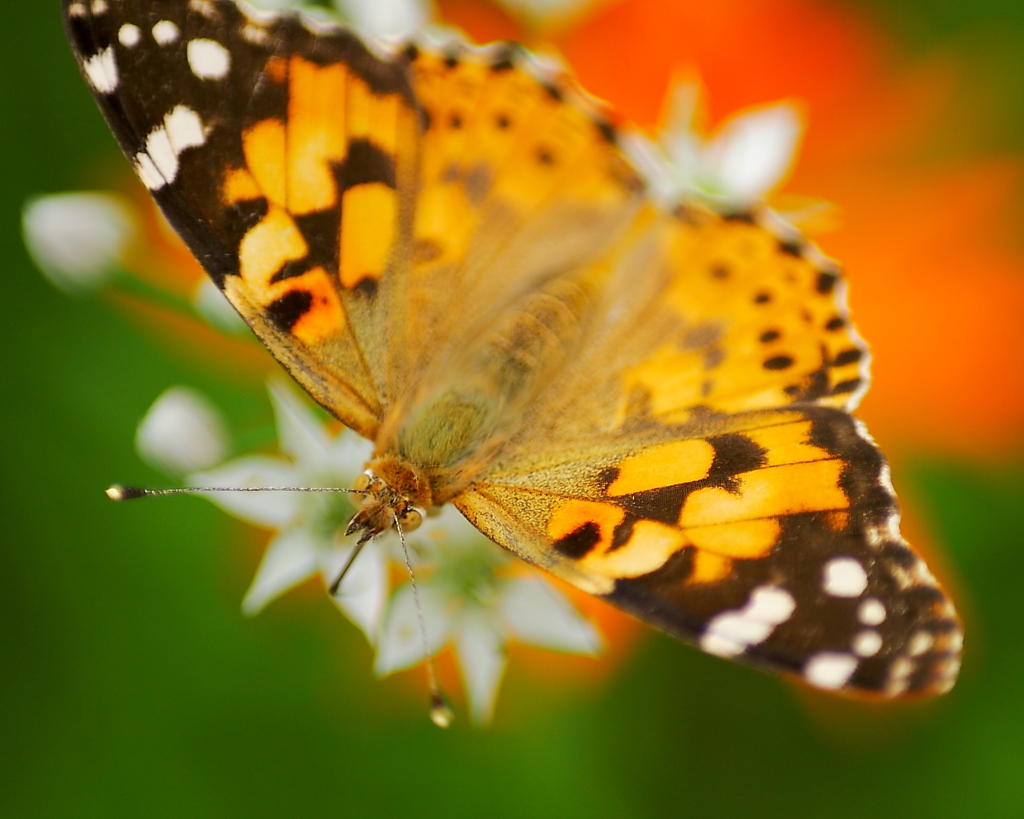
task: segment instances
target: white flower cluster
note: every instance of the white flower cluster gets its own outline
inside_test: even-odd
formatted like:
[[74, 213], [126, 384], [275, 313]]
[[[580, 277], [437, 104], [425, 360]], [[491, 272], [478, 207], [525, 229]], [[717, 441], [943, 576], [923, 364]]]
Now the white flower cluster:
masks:
[[673, 89], [664, 126], [656, 143], [639, 134], [627, 135], [627, 151], [645, 174], [655, 195], [665, 204], [696, 200], [722, 211], [745, 209], [759, 203], [784, 182], [794, 165], [804, 128], [803, 114], [795, 103], [785, 101], [743, 110], [726, 119], [712, 135], [706, 135], [702, 126], [703, 113], [702, 86], [696, 82], [681, 82]]
[[[387, 39], [404, 37], [420, 31], [430, 23], [434, 16], [431, 0], [333, 0], [333, 5], [339, 16], [363, 34]], [[551, 20], [561, 20], [591, 4], [595, 0], [494, 0], [512, 14], [536, 24]], [[324, 8], [309, 4], [309, 0], [249, 0], [266, 9], [299, 8], [315, 14], [325, 14]]]
[[[409, 579], [394, 583], [405, 571], [404, 558], [394, 532], [379, 537], [357, 556], [333, 600], [342, 613], [360, 628], [377, 651], [373, 670], [381, 676], [412, 667], [426, 660], [418, 616], [424, 620], [427, 653], [432, 656], [450, 644], [457, 660], [473, 720], [483, 725], [490, 720], [506, 664], [507, 646], [512, 641], [565, 653], [595, 655], [602, 647], [600, 635], [553, 586], [536, 574], [519, 575], [509, 571], [515, 559], [479, 534], [454, 508], [449, 507], [407, 537], [411, 562], [418, 581], [421, 614], [417, 613]], [[318, 574], [328, 590], [352, 554], [355, 540], [342, 534], [356, 507], [346, 493], [276, 492], [210, 492], [207, 497], [229, 513], [252, 524], [276, 531], [243, 602], [244, 612], [253, 616], [284, 592]], [[370, 444], [347, 431], [334, 437], [295, 389], [281, 381], [270, 384], [282, 457], [247, 455], [183, 478], [188, 485], [214, 487], [350, 487], [370, 454]], [[179, 477], [187, 465], [209, 467], [219, 463], [227, 447], [218, 413], [206, 400], [187, 388], [175, 387], [160, 396], [139, 426], [137, 448], [146, 460]]]

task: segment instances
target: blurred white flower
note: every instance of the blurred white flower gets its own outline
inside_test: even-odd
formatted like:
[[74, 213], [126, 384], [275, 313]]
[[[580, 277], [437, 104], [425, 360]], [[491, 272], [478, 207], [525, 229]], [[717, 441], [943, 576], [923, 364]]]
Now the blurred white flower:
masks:
[[261, 9], [269, 11], [275, 11], [298, 8], [303, 8], [306, 4], [305, 0], [247, 0], [249, 4]]
[[203, 277], [193, 293], [192, 303], [195, 310], [213, 326], [223, 332], [233, 335], [244, 334], [248, 332], [248, 327], [244, 321], [219, 288], [215, 285], [211, 279]]
[[363, 35], [381, 38], [392, 39], [407, 37], [423, 29], [432, 17], [431, 4], [425, 0], [335, 0], [335, 5], [343, 17], [358, 31]]
[[650, 181], [655, 195], [668, 204], [687, 199], [697, 199], [719, 210], [746, 209], [762, 201], [786, 179], [795, 161], [804, 127], [803, 115], [793, 102], [781, 102], [744, 110], [726, 119], [713, 135], [705, 136], [701, 127], [702, 109], [701, 86], [694, 82], [683, 82], [673, 89], [666, 123], [656, 144], [636, 134], [628, 136], [627, 149]]
[[[507, 566], [515, 559], [482, 536], [455, 509], [449, 507], [437, 518], [429, 519], [409, 540], [414, 548], [421, 612], [427, 635], [427, 653], [433, 655], [451, 643], [460, 669], [472, 717], [479, 724], [489, 723], [506, 664], [508, 642], [513, 641], [559, 652], [593, 655], [602, 649], [602, 639], [594, 626], [576, 612], [566, 598], [536, 573], [531, 577], [507, 576]], [[424, 661], [424, 647], [411, 586], [407, 581], [393, 593], [378, 640], [375, 670], [380, 676], [408, 668]]]
[[[258, 526], [277, 530], [243, 602], [243, 611], [252, 616], [283, 593], [319, 573], [328, 588], [337, 577], [355, 545], [354, 539], [342, 537], [345, 527], [356, 508], [346, 493], [290, 492], [219, 492], [206, 495], [210, 500], [233, 515]], [[371, 452], [371, 444], [348, 431], [334, 437], [291, 385], [275, 380], [268, 387], [274, 409], [281, 451], [286, 457], [246, 456], [230, 461], [217, 469], [188, 476], [186, 482], [193, 486], [256, 487], [350, 487]], [[366, 547], [353, 564], [333, 602], [372, 640], [389, 591], [386, 550]]]
[[50, 281], [60, 289], [75, 294], [91, 293], [103, 286], [113, 274], [127, 245], [134, 236], [136, 228], [131, 208], [121, 197], [110, 193], [82, 192], [43, 196], [28, 201], [23, 209], [22, 226], [25, 244], [34, 261]]
[[[419, 615], [408, 579], [391, 592], [391, 575], [407, 573], [406, 560], [394, 531], [380, 535], [359, 552], [333, 599], [338, 608], [377, 646], [376, 673], [383, 675], [415, 666], [451, 643], [458, 661], [473, 719], [482, 725], [490, 719], [506, 663], [507, 645], [511, 640], [559, 652], [593, 655], [603, 646], [598, 632], [555, 588], [538, 576], [509, 576], [513, 557], [482, 536], [450, 505], [438, 515], [427, 517], [420, 528], [406, 536], [410, 559], [417, 577], [420, 601]], [[243, 612], [253, 615], [286, 591], [318, 574], [329, 589], [355, 549], [355, 539], [343, 533], [357, 506], [349, 494], [293, 491], [206, 492], [210, 500], [234, 516], [258, 526], [276, 530], [243, 602]], [[278, 380], [269, 385], [282, 456], [244, 456], [213, 469], [188, 475], [184, 482], [197, 487], [350, 487], [371, 454], [372, 445], [347, 430], [334, 437], [293, 386]], [[159, 403], [168, 395], [180, 402], [182, 388], [174, 388]], [[425, 653], [420, 615], [428, 635]]]
[[136, 433], [135, 446], [140, 456], [151, 465], [169, 475], [179, 477], [194, 470], [208, 468], [220, 463], [226, 455], [227, 436], [222, 418], [216, 409], [204, 396], [187, 387], [177, 386], [165, 390], [152, 405], [140, 423]]

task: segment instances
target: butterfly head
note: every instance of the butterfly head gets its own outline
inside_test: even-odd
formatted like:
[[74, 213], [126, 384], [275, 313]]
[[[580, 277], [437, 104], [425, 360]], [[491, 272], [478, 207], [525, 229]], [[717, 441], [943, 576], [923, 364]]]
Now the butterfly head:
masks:
[[364, 495], [361, 506], [348, 524], [346, 535], [360, 534], [359, 540], [360, 544], [393, 527], [399, 528], [403, 533], [411, 532], [420, 526], [426, 511], [432, 507], [430, 487], [428, 483], [412, 465], [394, 456], [387, 455], [373, 459], [355, 481], [353, 488]]

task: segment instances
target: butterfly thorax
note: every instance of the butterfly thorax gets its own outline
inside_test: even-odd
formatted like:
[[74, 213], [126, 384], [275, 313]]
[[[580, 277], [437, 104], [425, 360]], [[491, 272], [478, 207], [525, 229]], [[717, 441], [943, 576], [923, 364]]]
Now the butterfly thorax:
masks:
[[440, 506], [458, 494], [484, 470], [521, 422], [524, 412], [555, 379], [581, 337], [592, 304], [585, 276], [583, 281], [558, 280], [541, 284], [491, 320], [469, 342], [436, 358], [404, 399], [396, 403], [376, 440], [376, 456], [387, 463], [400, 464], [429, 487], [429, 501]]

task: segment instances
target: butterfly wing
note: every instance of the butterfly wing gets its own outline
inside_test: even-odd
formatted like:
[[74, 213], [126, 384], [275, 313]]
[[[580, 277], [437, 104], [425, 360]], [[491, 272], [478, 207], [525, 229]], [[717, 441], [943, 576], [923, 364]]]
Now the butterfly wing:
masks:
[[[606, 111], [576, 88], [567, 73], [540, 64], [525, 51], [508, 43], [477, 48], [453, 42], [443, 46], [421, 43], [408, 50], [415, 91], [429, 125], [424, 134], [415, 230], [417, 261], [402, 324], [405, 336], [395, 340], [405, 350], [407, 372], [422, 372], [430, 361], [464, 349], [496, 322], [508, 305], [601, 255], [628, 226], [643, 197], [641, 180], [616, 147], [616, 134]], [[395, 384], [409, 383], [405, 374], [395, 373]]]
[[454, 500], [472, 522], [502, 546], [712, 653], [799, 676], [821, 687], [862, 690], [889, 696], [946, 689], [956, 676], [960, 634], [953, 608], [898, 533], [896, 506], [883, 460], [850, 411], [867, 387], [867, 351], [848, 322], [839, 271], [796, 236], [775, 228], [766, 214], [723, 218], [689, 205], [668, 218], [646, 203], [637, 175], [617, 147], [605, 114], [559, 73], [542, 70], [516, 50], [418, 47], [377, 55], [342, 28], [318, 26], [296, 15], [244, 12], [231, 0], [63, 2], [66, 26], [81, 68], [125, 152], [175, 228], [264, 343], [314, 397], [354, 430], [373, 439], [418, 379], [427, 385], [471, 365], [461, 354], [511, 314], [517, 332], [538, 315], [514, 306], [565, 292], [589, 293], [564, 335], [516, 341], [514, 349], [546, 351], [574, 338], [537, 386], [537, 394], [498, 451]]
[[90, 3], [64, 0], [65, 22], [78, 61], [123, 149], [176, 230], [263, 342], [309, 392], [347, 425], [371, 439], [389, 410], [420, 375], [427, 361], [460, 349], [493, 319], [507, 299], [528, 291], [594, 253], [623, 228], [640, 197], [639, 178], [614, 147], [613, 129], [565, 78], [542, 70], [516, 48], [415, 47], [374, 54], [349, 31], [293, 14], [245, 11], [229, 0]]
[[961, 629], [951, 603], [899, 533], [897, 505], [883, 457], [860, 422], [847, 412], [867, 382], [866, 353], [847, 319], [839, 270], [806, 245], [797, 250], [756, 218], [728, 219], [693, 212], [647, 226], [620, 255], [618, 280], [609, 287], [609, 319], [596, 324], [585, 354], [540, 398], [490, 468], [453, 501], [482, 532], [536, 565], [711, 653], [777, 672], [793, 674], [818, 687], [895, 697], [911, 693], [939, 693], [953, 685], [959, 666]]
[[92, 3], [63, 0], [65, 24], [75, 55], [116, 137], [140, 177], [189, 248], [264, 343], [314, 397], [355, 430], [371, 438], [384, 412], [380, 385], [387, 368], [388, 296], [409, 254], [420, 120], [404, 62], [379, 58], [349, 32], [337, 26], [318, 27], [294, 14], [247, 13], [228, 0]]

